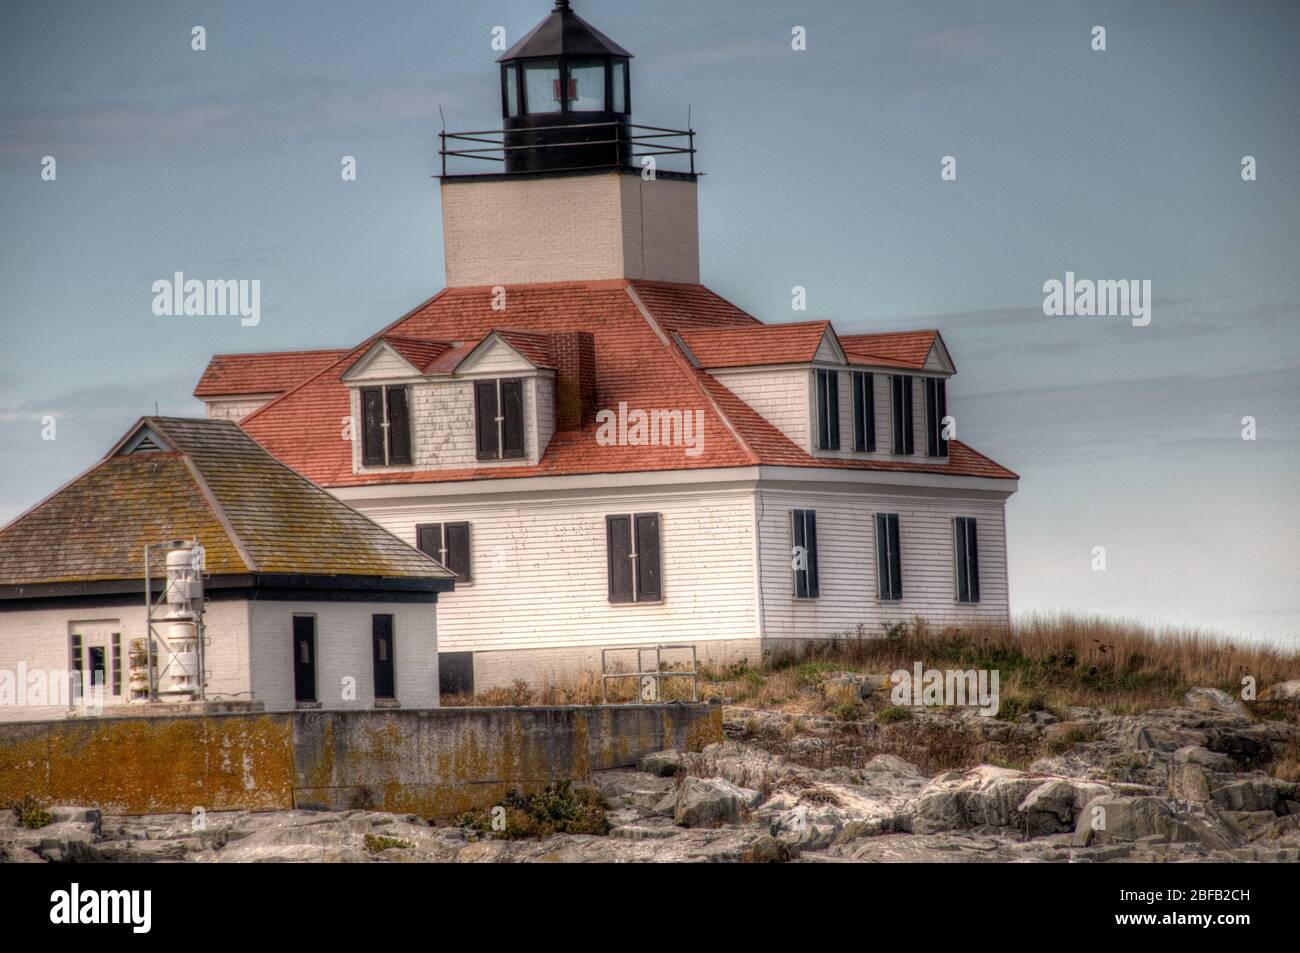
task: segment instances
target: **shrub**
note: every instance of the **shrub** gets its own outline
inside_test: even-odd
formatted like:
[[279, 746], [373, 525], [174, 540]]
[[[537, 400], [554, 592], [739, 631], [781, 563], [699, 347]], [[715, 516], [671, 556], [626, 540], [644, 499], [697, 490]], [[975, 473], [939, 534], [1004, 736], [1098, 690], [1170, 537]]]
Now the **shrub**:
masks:
[[890, 724], [905, 721], [910, 721], [913, 717], [913, 713], [910, 708], [903, 706], [888, 706], [876, 714], [876, 721], [880, 724]]
[[414, 846], [411, 842], [404, 839], [384, 835], [368, 834], [364, 838], [366, 850], [370, 853], [377, 854], [389, 849], [409, 849]]
[[606, 835], [610, 827], [606, 814], [608, 805], [598, 791], [590, 788], [573, 788], [569, 781], [550, 784], [542, 791], [535, 794], [524, 794], [516, 790], [510, 792], [503, 800], [505, 819], [504, 828], [499, 830], [493, 828], [493, 810], [466, 814], [456, 820], [457, 825], [473, 829], [486, 836], [510, 840], [547, 837], [557, 833]]
[[30, 793], [19, 799], [13, 799], [6, 803], [5, 807], [15, 813], [18, 823], [22, 826], [29, 829], [36, 829], [49, 825], [53, 820], [52, 816], [42, 803]]

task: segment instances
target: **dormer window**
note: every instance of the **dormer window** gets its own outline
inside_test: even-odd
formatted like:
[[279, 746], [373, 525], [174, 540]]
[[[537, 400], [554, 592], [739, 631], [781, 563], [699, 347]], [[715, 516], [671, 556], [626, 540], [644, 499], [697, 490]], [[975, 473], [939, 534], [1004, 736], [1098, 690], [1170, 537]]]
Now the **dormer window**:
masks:
[[835, 451], [840, 450], [838, 387], [838, 372], [825, 370], [816, 370], [815, 381], [818, 427], [817, 444], [818, 450], [831, 450]]
[[477, 380], [474, 385], [477, 459], [484, 460], [524, 458], [525, 454], [525, 439], [523, 401], [523, 380], [517, 379]]
[[412, 461], [410, 427], [406, 386], [363, 387], [360, 392], [361, 404], [362, 466], [410, 465]]

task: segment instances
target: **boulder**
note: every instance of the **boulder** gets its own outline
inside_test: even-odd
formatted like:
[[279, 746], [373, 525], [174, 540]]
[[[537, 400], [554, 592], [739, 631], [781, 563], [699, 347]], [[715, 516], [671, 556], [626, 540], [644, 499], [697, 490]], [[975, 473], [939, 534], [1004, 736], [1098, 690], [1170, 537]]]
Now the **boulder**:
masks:
[[1200, 745], [1188, 745], [1178, 749], [1174, 753], [1174, 760], [1176, 765], [1196, 765], [1212, 771], [1228, 772], [1234, 770], [1234, 763], [1231, 757], [1221, 752], [1213, 752]]
[[90, 825], [94, 833], [101, 833], [102, 815], [100, 809], [84, 806], [56, 805], [47, 809], [54, 823], [66, 822]]
[[1300, 704], [1300, 679], [1293, 679], [1272, 685], [1264, 689], [1259, 696], [1261, 700], [1272, 701], [1286, 701]]
[[1102, 795], [1089, 801], [1079, 815], [1072, 840], [1075, 847], [1101, 846], [1118, 843], [1133, 843], [1146, 840], [1156, 843], [1197, 843], [1211, 850], [1222, 850], [1237, 846], [1221, 818], [1212, 812], [1195, 813], [1175, 811], [1167, 801], [1153, 796]]
[[1184, 695], [1184, 706], [1199, 711], [1213, 711], [1239, 718], [1249, 720], [1251, 715], [1239, 699], [1221, 689], [1206, 687], [1194, 687]]
[[1169, 776], [1169, 796], [1176, 800], [1198, 803], [1210, 801], [1210, 787], [1208, 775], [1202, 766], [1188, 763], [1171, 765]]
[[738, 822], [744, 810], [756, 806], [760, 798], [759, 792], [738, 786], [724, 779], [688, 777], [678, 792], [674, 805], [674, 821], [681, 827], [709, 827], [721, 824]]
[[1040, 784], [1032, 790], [1016, 808], [1016, 813], [1021, 817], [1017, 827], [1031, 837], [1073, 831], [1077, 815], [1091, 799], [1111, 792], [1107, 786], [1099, 783], [1060, 778], [1055, 778]]
[[986, 765], [982, 765], [965, 772], [948, 772], [933, 779], [921, 790], [914, 805], [911, 826], [913, 833], [923, 834], [985, 826], [1003, 827], [1012, 824], [1018, 808], [1032, 789], [1043, 783], [1043, 779], [1028, 776], [1018, 771]]
[[638, 770], [660, 777], [674, 777], [682, 767], [682, 752], [670, 749], [647, 754], [638, 761]]
[[1279, 814], [1280, 801], [1278, 781], [1267, 777], [1253, 777], [1233, 781], [1215, 788], [1210, 795], [1216, 806], [1225, 811], [1244, 812], [1268, 811]]

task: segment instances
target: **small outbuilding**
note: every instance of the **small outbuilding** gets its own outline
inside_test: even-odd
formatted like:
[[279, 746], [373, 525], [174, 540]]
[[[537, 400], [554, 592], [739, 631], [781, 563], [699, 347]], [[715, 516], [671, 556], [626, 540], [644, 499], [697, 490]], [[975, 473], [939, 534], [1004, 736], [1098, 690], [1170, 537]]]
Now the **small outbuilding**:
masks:
[[454, 587], [454, 573], [272, 457], [230, 421], [147, 417], [138, 421], [102, 461], [0, 529], [0, 720], [33, 720], [112, 711], [119, 706], [175, 703], [250, 703], [269, 711], [308, 708], [432, 707], [438, 705], [437, 598]]

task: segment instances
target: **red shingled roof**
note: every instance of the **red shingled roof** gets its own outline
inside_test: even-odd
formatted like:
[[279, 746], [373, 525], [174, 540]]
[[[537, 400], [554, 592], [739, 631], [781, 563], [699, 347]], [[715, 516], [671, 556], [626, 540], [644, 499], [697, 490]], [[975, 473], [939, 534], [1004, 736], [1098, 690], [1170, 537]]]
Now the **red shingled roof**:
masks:
[[919, 369], [923, 368], [939, 333], [934, 330], [914, 331], [840, 336], [840, 344], [851, 362], [871, 363]]
[[[705, 350], [733, 341], [753, 358], [746, 334], [768, 342], [796, 360], [810, 360], [827, 322], [768, 327], [702, 286], [621, 280], [511, 285], [507, 314], [491, 309], [492, 297], [482, 288], [447, 288], [239, 424], [265, 448], [312, 480], [328, 486], [416, 482], [441, 482], [533, 476], [775, 465], [920, 472], [1012, 478], [1016, 475], [957, 442], [951, 442], [949, 462], [813, 458], [706, 372], [693, 366], [671, 337], [678, 333], [690, 348], [693, 340]], [[594, 337], [597, 372], [596, 407], [701, 410], [704, 415], [704, 450], [690, 458], [678, 447], [627, 447], [598, 445], [593, 421], [584, 430], [555, 432], [538, 464], [358, 474], [352, 470], [351, 444], [339, 438], [341, 420], [350, 414], [349, 392], [339, 377], [380, 337], [463, 343], [439, 356], [425, 373], [457, 364], [471, 348], [495, 330], [532, 361], [548, 367], [543, 347], [551, 333], [584, 330]], [[934, 331], [910, 334], [910, 346], [902, 342], [903, 335], [865, 335], [858, 338], [889, 339], [892, 354], [914, 355], [921, 339], [933, 341]], [[498, 329], [504, 317], [510, 330]]]
[[338, 360], [347, 350], [329, 349], [296, 351], [213, 355], [194, 391], [194, 396], [201, 398], [262, 394], [280, 394], [296, 386]]
[[682, 341], [701, 367], [705, 369], [801, 363], [812, 362], [830, 324], [827, 320], [791, 324], [685, 331], [680, 334]]

